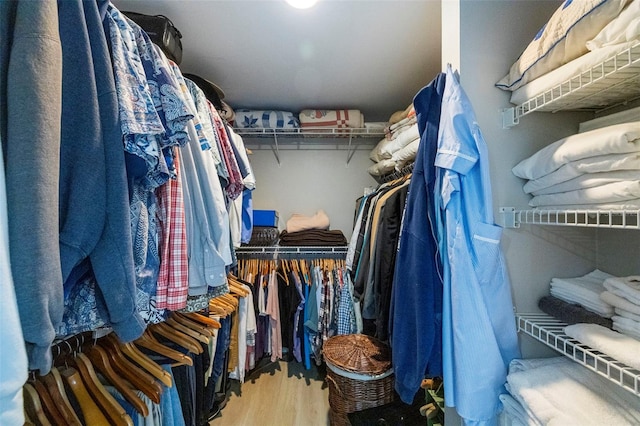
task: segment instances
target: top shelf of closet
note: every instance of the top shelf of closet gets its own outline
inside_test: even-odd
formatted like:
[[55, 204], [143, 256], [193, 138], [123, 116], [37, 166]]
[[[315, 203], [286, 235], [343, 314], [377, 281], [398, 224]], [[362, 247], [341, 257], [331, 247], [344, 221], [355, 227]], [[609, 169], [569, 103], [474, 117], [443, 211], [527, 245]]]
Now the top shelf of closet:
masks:
[[318, 127], [320, 128], [304, 127], [306, 128], [282, 129], [258, 128], [238, 128], [233, 130], [238, 134], [244, 137], [251, 138], [272, 138], [276, 137], [290, 140], [304, 138], [336, 138], [345, 139], [356, 138], [360, 139], [365, 138], [381, 138], [385, 136], [384, 129], [376, 128], [340, 128]]
[[622, 104], [640, 97], [640, 42], [621, 52], [613, 55], [602, 62], [574, 76], [515, 107], [511, 107], [503, 110], [503, 127], [508, 128], [518, 124], [521, 117], [536, 111], [554, 112], [561, 111], [599, 111]]

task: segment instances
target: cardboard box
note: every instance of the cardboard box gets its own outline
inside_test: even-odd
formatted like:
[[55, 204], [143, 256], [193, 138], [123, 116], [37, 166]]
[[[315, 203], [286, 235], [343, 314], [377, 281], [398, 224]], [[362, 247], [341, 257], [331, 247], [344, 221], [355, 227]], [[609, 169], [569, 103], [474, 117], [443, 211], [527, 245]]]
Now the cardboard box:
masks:
[[253, 225], [257, 226], [278, 227], [279, 216], [277, 211], [273, 210], [257, 210], [253, 209]]

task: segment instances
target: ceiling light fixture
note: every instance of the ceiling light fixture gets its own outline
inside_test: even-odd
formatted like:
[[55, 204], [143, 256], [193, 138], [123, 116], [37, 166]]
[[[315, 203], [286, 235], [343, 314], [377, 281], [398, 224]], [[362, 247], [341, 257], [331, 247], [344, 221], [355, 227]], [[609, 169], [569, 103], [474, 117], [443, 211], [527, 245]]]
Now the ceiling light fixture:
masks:
[[287, 3], [291, 6], [300, 9], [307, 9], [313, 7], [317, 2], [317, 0], [286, 0]]

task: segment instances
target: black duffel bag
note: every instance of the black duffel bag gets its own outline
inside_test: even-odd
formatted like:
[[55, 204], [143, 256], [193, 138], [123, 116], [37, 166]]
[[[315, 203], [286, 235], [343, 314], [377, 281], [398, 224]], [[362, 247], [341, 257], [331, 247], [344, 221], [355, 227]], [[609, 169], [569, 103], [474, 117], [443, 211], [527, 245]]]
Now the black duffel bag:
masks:
[[182, 59], [182, 43], [181, 41], [182, 35], [178, 29], [174, 26], [170, 19], [163, 15], [149, 15], [133, 12], [123, 11], [124, 14], [136, 23], [149, 35], [150, 39], [162, 49], [166, 56], [177, 64], [180, 64]]

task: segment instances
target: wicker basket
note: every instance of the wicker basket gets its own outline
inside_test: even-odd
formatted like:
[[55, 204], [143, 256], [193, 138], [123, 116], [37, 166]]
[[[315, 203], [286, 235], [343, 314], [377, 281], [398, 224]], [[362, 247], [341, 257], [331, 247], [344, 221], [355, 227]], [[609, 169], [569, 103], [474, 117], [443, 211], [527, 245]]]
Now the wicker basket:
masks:
[[329, 388], [329, 403], [330, 407], [329, 416], [330, 424], [334, 426], [350, 425], [347, 414], [386, 404], [392, 402], [394, 398], [394, 386], [389, 347], [382, 342], [372, 337], [360, 334], [351, 334], [331, 337], [324, 345], [323, 353], [327, 366], [327, 380]]

